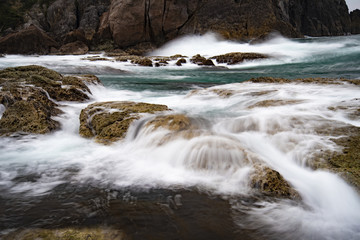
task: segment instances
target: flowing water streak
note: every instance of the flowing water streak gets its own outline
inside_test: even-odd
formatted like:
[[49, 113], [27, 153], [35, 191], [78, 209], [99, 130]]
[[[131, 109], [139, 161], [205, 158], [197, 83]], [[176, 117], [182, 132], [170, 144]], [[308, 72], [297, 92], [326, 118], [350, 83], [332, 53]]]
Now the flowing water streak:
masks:
[[[249, 178], [256, 164], [268, 165], [282, 174], [301, 195], [303, 202], [300, 206], [290, 201], [266, 201], [245, 209], [243, 205], [234, 201], [234, 218], [240, 226], [262, 232], [270, 239], [278, 239], [280, 235], [287, 239], [358, 239], [360, 235], [360, 196], [339, 177], [326, 171], [315, 171], [308, 167], [313, 155], [322, 150], [342, 150], [329, 139], [336, 136], [318, 135], [316, 129], [334, 126], [360, 126], [359, 119], [349, 118], [346, 107], [335, 111], [328, 108], [340, 106], [358, 106], [359, 89], [351, 85], [333, 86], [327, 85], [234, 83], [205, 89], [198, 87], [198, 75], [205, 75], [205, 80], [216, 78], [217, 83], [232, 83], [231, 78], [241, 82], [242, 71], [222, 70], [209, 71], [191, 67], [173, 70], [172, 67], [160, 69], [147, 69], [116, 63], [102, 62], [97, 64], [133, 72], [103, 77], [104, 85], [112, 87], [91, 86], [93, 97], [89, 103], [102, 101], [125, 100], [148, 102], [168, 105], [176, 113], [184, 113], [201, 123], [199, 134], [190, 139], [181, 137], [167, 138], [172, 133], [164, 128], [149, 132], [140, 121], [134, 123], [126, 139], [111, 146], [103, 146], [78, 136], [79, 113], [88, 103], [66, 103], [62, 110], [66, 113], [56, 118], [62, 125], [62, 130], [45, 136], [29, 136], [16, 139], [0, 138], [0, 191], [5, 194], [24, 194], [28, 196], [47, 195], [57, 185], [65, 182], [95, 184], [100, 186], [153, 188], [196, 187], [227, 196], [251, 196], [254, 192], [249, 186]], [[213, 44], [224, 44], [222, 51], [261, 50], [274, 53], [282, 61], [272, 60], [272, 64], [295, 62], [302, 64], [315, 58], [319, 59], [348, 54], [352, 51], [359, 52], [358, 40], [351, 38], [343, 42], [336, 39], [296, 42], [292, 40], [280, 39], [270, 42], [271, 47], [232, 43], [237, 48], [231, 49], [228, 42], [218, 41], [205, 36], [204, 40]], [[92, 68], [94, 63], [80, 61], [78, 57], [61, 56], [28, 57], [8, 56], [0, 61], [1, 67], [36, 63], [60, 69], [70, 68], [73, 60], [77, 66]], [[193, 84], [184, 86], [186, 90], [196, 87], [197, 91], [193, 92], [172, 89], [174, 81], [178, 85], [187, 81]], [[235, 211], [246, 211], [250, 216], [246, 219], [238, 219]], [[268, 107], [260, 106], [265, 100], [280, 104]], [[221, 96], [219, 89], [233, 93], [228, 97]], [[202, 54], [210, 56], [221, 52], [205, 52], [206, 48]], [[292, 49], [293, 53], [287, 55], [287, 49]], [[360, 77], [359, 68], [355, 74]], [[156, 88], [161, 83], [164, 88]]]

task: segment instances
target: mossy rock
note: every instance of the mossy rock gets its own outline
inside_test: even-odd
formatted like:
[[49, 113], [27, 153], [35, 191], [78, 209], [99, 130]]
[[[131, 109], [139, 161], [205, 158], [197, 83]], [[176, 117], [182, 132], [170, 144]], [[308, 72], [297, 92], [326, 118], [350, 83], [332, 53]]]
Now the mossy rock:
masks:
[[191, 119], [186, 116], [182, 114], [179, 114], [175, 115], [170, 115], [158, 116], [153, 119], [146, 124], [147, 127], [151, 127], [155, 130], [159, 128], [162, 128], [167, 129], [171, 131], [182, 131], [190, 129], [192, 126]]
[[263, 59], [268, 58], [268, 56], [263, 54], [255, 53], [250, 53], [232, 52], [234, 53], [229, 53], [212, 57], [212, 59], [216, 59], [217, 63], [225, 63], [229, 65], [232, 65], [241, 63], [245, 61], [246, 60], [250, 60]]
[[259, 166], [255, 166], [255, 170], [251, 176], [251, 187], [257, 191], [261, 194], [268, 196], [282, 198], [298, 199], [301, 197], [298, 193], [283, 177], [280, 173], [266, 166], [257, 165]]
[[157, 112], [165, 111], [169, 110], [167, 106], [154, 104], [129, 102], [105, 102], [101, 103], [95, 103], [82, 110], [80, 116], [80, 127], [79, 131], [80, 135], [86, 138], [90, 138], [94, 137], [98, 142], [105, 143], [110, 143], [124, 138], [132, 122], [140, 118], [142, 113], [154, 114]]
[[132, 60], [131, 62], [138, 65], [143, 66], [151, 67], [153, 66], [152, 61], [151, 59], [144, 57], [140, 57], [140, 58], [136, 60]]
[[27, 133], [44, 134], [50, 132], [59, 128], [60, 124], [51, 118], [61, 113], [58, 107], [57, 101], [85, 101], [89, 98], [90, 91], [86, 84], [99, 82], [96, 76], [89, 75], [80, 77], [64, 76], [52, 70], [39, 66], [33, 65], [13, 68], [8, 68], [0, 71], [0, 102], [5, 108], [0, 123], [0, 135], [10, 135], [17, 132]]
[[12, 239], [22, 240], [65, 240], [63, 239], [70, 240], [124, 240], [128, 239], [126, 235], [123, 231], [102, 227], [95, 228], [86, 228], [78, 229], [74, 228], [54, 229], [31, 229], [19, 230], [9, 234], [7, 234], [2, 238], [5, 240], [14, 240]]

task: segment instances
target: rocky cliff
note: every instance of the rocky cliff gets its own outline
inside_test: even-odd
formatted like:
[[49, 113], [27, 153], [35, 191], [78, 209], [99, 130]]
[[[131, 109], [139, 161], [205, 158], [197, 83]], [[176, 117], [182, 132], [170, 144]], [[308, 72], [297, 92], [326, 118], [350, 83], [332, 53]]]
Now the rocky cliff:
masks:
[[[214, 31], [229, 39], [246, 40], [263, 36], [271, 32], [276, 31], [287, 37], [299, 37], [304, 35], [317, 36], [342, 35], [351, 32], [352, 28], [351, 20], [345, 0], [319, 0], [315, 1], [305, 0], [167, 0], [57, 0], [39, 0], [23, 1], [7, 0], [0, 3], [1, 7], [0, 28], [3, 36], [8, 35], [0, 40], [0, 52], [9, 53], [9, 45], [13, 45], [12, 49], [19, 45], [18, 41], [10, 40], [12, 35], [19, 34], [30, 26], [34, 26], [44, 34], [58, 42], [58, 48], [52, 43], [47, 52], [62, 53], [60, 46], [67, 44], [80, 41], [93, 50], [104, 50], [137, 46], [158, 46], [174, 38], [184, 34], [202, 34], [209, 31]], [[44, 53], [43, 49], [37, 53]]]
[[352, 29], [351, 27], [351, 33], [354, 34], [360, 34], [360, 10], [358, 9], [355, 10], [350, 13], [351, 20], [352, 26], [351, 24]]

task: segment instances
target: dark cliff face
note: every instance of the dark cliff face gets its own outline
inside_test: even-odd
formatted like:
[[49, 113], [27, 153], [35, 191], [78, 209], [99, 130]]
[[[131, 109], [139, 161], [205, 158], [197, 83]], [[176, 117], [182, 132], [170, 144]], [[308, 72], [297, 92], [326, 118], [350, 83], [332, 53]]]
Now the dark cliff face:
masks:
[[[259, 37], [276, 31], [287, 37], [299, 37], [304, 35], [317, 36], [342, 35], [351, 32], [351, 20], [345, 0], [203, 0], [55, 0], [31, 0], [17, 10], [14, 8], [16, 0], [7, 0], [0, 4], [12, 9], [18, 16], [22, 15], [22, 20], [17, 22], [11, 22], [12, 25], [4, 24], [8, 18], [0, 18], [1, 30], [3, 35], [12, 31], [3, 28], [17, 26], [17, 31], [33, 25], [43, 30], [61, 45], [71, 42], [80, 41], [94, 49], [105, 42], [111, 42], [113, 47], [124, 48], [144, 43], [150, 43], [154, 45], [161, 45], [167, 41], [184, 34], [202, 34], [209, 31], [214, 31], [229, 39], [246, 40]], [[3, 43], [4, 37], [0, 42], [0, 50]]]
[[355, 10], [350, 13], [351, 21], [352, 25], [351, 26], [351, 33], [354, 34], [360, 34], [360, 10], [358, 9]]

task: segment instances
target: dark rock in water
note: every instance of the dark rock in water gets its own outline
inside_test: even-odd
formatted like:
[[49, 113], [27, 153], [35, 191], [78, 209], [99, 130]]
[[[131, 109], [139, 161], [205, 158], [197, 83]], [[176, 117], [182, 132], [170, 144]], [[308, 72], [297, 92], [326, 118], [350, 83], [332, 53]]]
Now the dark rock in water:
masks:
[[148, 58], [144, 57], [142, 57], [137, 59], [131, 60], [131, 63], [140, 65], [141, 66], [151, 67], [153, 66], [152, 64], [152, 60]]
[[183, 66], [181, 65], [186, 63], [186, 59], [182, 58], [180, 58], [176, 63], [177, 66]]
[[350, 13], [351, 23], [351, 33], [354, 34], [360, 34], [360, 10], [358, 9], [355, 10]]
[[[0, 235], [4, 240], [53, 239], [71, 239], [78, 240], [97, 239], [108, 240], [127, 239], [140, 240], [148, 239], [205, 240], [233, 239], [250, 240], [254, 239], [265, 240], [250, 229], [239, 228], [234, 222], [231, 204], [219, 196], [210, 195], [194, 190], [180, 189], [176, 190], [156, 189], [143, 190], [139, 189], [102, 189], [89, 185], [61, 184], [44, 197], [30, 197], [24, 201], [20, 201], [12, 196], [2, 195], [0, 203], [6, 210], [3, 215], [7, 220], [0, 223], [1, 229], [12, 229], [13, 231]], [[257, 199], [239, 199], [249, 205], [255, 204]], [[246, 218], [246, 213], [237, 212], [237, 216]]]
[[229, 65], [231, 65], [241, 63], [246, 60], [264, 59], [269, 57], [267, 55], [256, 53], [247, 53], [233, 52], [235, 53], [230, 53], [222, 55], [211, 57], [214, 59], [216, 59], [217, 63], [226, 63]]
[[53, 100], [60, 101], [84, 101], [90, 98], [86, 93], [90, 94], [90, 90], [85, 83], [96, 84], [100, 83], [96, 76], [90, 75], [79, 77], [63, 76], [56, 72], [40, 66], [27, 66], [23, 67], [9, 68], [0, 71], [0, 84], [1, 88], [0, 95], [0, 102], [5, 108], [0, 121], [0, 135], [8, 135], [17, 132], [34, 133], [43, 134], [59, 128], [59, 123], [51, 118], [61, 113], [56, 102]]
[[49, 54], [51, 47], [57, 47], [59, 44], [46, 34], [46, 33], [35, 26], [31, 26], [27, 28], [18, 32], [10, 34], [5, 37], [0, 39], [0, 53], [15, 54]]
[[59, 53], [62, 54], [63, 54], [82, 55], [87, 53], [89, 49], [87, 45], [85, 43], [78, 41], [70, 43], [64, 45], [59, 49]]
[[95, 137], [98, 142], [105, 143], [110, 143], [121, 139], [125, 137], [128, 129], [133, 121], [140, 119], [140, 113], [148, 113], [153, 114], [157, 112], [165, 111], [169, 110], [167, 106], [163, 105], [150, 104], [146, 103], [124, 102], [105, 102], [101, 103], [95, 103], [82, 110], [80, 116], [80, 127], [79, 132], [81, 136], [88, 138]]
[[203, 66], [214, 66], [214, 64], [211, 59], [207, 59], [204, 57], [198, 54], [194, 56], [190, 59], [190, 63], [191, 62], [198, 65]]

